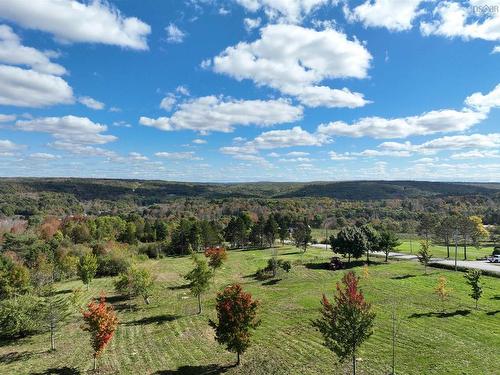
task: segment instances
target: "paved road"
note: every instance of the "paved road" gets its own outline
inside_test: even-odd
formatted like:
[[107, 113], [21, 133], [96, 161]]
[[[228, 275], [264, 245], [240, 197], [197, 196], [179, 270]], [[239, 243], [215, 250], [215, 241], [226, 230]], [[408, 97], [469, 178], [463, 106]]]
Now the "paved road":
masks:
[[[457, 263], [458, 268], [473, 269], [479, 269], [483, 271], [496, 274], [500, 276], [500, 263], [491, 263], [487, 261], [468, 261], [458, 260]], [[389, 258], [398, 259], [419, 261], [416, 255], [396, 252], [389, 252]], [[433, 258], [430, 264], [440, 264], [444, 265], [448, 267], [454, 267], [455, 263], [453, 259]], [[321, 248], [329, 248], [329, 245], [319, 244], [313, 244], [312, 247]], [[385, 257], [385, 254], [382, 252], [372, 252], [376, 256], [381, 256]]]

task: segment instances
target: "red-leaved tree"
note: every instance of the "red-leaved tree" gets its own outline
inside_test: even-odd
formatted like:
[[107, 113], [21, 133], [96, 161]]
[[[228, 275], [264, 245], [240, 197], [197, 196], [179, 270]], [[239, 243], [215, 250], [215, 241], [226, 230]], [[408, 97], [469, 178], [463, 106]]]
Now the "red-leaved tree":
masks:
[[204, 254], [208, 259], [208, 264], [214, 271], [222, 266], [223, 262], [227, 259], [227, 253], [225, 249], [221, 247], [217, 247], [215, 248], [207, 248], [204, 253]]
[[91, 344], [94, 351], [94, 371], [97, 367], [97, 358], [102, 352], [113, 336], [118, 324], [118, 319], [111, 305], [106, 304], [104, 295], [101, 295], [99, 302], [97, 303], [93, 301], [88, 304], [86, 311], [83, 311], [83, 318], [86, 324], [82, 325], [82, 330], [90, 332], [91, 337]]
[[223, 292], [219, 293], [216, 300], [216, 306], [218, 322], [209, 321], [210, 326], [215, 329], [216, 339], [220, 344], [224, 344], [229, 351], [237, 353], [237, 365], [240, 365], [240, 355], [246, 351], [250, 344], [250, 340], [251, 330], [255, 329], [260, 323], [256, 316], [256, 312], [258, 305], [258, 301], [253, 300], [250, 293], [245, 293], [239, 283], [225, 288]]
[[315, 321], [314, 324], [322, 334], [324, 339], [324, 345], [335, 353], [341, 361], [352, 358], [353, 370], [353, 374], [356, 375], [356, 353], [358, 348], [367, 338], [371, 336], [375, 313], [371, 311], [371, 305], [365, 301], [364, 297], [358, 286], [359, 279], [352, 271], [345, 274], [342, 280], [342, 285], [337, 282], [333, 305], [324, 294], [322, 300], [321, 318]]

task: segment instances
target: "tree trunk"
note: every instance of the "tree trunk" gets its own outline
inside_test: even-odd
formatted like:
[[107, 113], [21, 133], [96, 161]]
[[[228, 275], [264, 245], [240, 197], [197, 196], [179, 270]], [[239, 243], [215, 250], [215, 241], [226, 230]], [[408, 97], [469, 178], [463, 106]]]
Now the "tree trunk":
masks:
[[93, 370], [96, 371], [97, 369], [97, 358], [96, 354], [94, 354], [93, 363]]
[[446, 243], [447, 249], [447, 258], [451, 257], [450, 256], [450, 246], [449, 242]]
[[238, 350], [237, 355], [237, 366], [240, 366], [241, 362], [240, 357], [240, 353]]
[[145, 297], [145, 302], [148, 306], [150, 303], [149, 297]]
[[355, 354], [353, 354], [352, 359], [353, 375], [356, 375], [356, 361]]
[[366, 252], [367, 258], [367, 263], [369, 266], [370, 261], [369, 256], [369, 251], [367, 248]]
[[387, 251], [385, 251], [385, 262], [388, 262], [388, 256], [389, 252]]
[[201, 314], [202, 310], [201, 301], [201, 294], [199, 294], [198, 297], [198, 314]]
[[88, 292], [89, 288], [89, 283], [86, 283], [86, 289]]
[[349, 254], [348, 252], [348, 264], [350, 264], [351, 256], [350, 252]]
[[468, 244], [464, 243], [464, 260], [468, 259], [467, 258], [467, 245]]
[[53, 323], [51, 322], [50, 330], [51, 346], [51, 350], [54, 351], [56, 350], [55, 343], [55, 328]]

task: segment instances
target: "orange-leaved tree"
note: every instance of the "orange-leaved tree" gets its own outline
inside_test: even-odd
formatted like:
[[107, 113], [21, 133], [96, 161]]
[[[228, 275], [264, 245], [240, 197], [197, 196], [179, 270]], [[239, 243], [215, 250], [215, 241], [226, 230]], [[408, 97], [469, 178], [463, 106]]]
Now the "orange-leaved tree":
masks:
[[88, 304], [86, 311], [83, 311], [83, 317], [85, 324], [81, 326], [83, 330], [89, 332], [91, 336], [91, 344], [94, 351], [93, 360], [94, 358], [94, 363], [93, 367], [95, 371], [97, 367], [97, 358], [103, 351], [113, 336], [118, 324], [118, 319], [111, 305], [106, 304], [104, 295], [101, 295], [98, 303], [93, 301]]
[[216, 340], [221, 344], [225, 345], [229, 351], [237, 353], [237, 365], [240, 365], [240, 355], [246, 351], [250, 344], [250, 339], [251, 329], [255, 329], [261, 323], [256, 317], [256, 312], [258, 305], [258, 301], [253, 300], [251, 294], [244, 292], [239, 284], [235, 284], [225, 288], [223, 292], [219, 293], [216, 300], [216, 306], [218, 322], [209, 321], [210, 326], [215, 330], [216, 336]]
[[225, 249], [221, 247], [216, 247], [214, 248], [207, 248], [204, 253], [204, 254], [208, 259], [208, 264], [214, 271], [222, 266], [223, 262], [227, 259], [227, 253]]

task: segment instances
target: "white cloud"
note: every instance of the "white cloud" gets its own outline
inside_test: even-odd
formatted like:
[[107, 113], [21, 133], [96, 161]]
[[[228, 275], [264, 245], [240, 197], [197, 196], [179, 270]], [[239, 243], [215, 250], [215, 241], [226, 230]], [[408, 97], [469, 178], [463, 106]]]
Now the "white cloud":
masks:
[[189, 90], [186, 86], [180, 85], [176, 87], [176, 92], [180, 94], [185, 96], [189, 96], [190, 94]]
[[237, 154], [232, 156], [238, 160], [246, 161], [259, 164], [266, 167], [271, 167], [272, 165], [271, 163], [261, 156], [248, 154]]
[[176, 112], [172, 116], [153, 119], [146, 117], [140, 117], [140, 124], [157, 128], [164, 131], [183, 130], [194, 130], [204, 133], [213, 131], [222, 132], [232, 132], [236, 125], [247, 125], [268, 126], [283, 123], [293, 122], [302, 118], [302, 108], [293, 106], [287, 101], [283, 99], [265, 101], [261, 100], [237, 100], [213, 96], [206, 96], [187, 101], [179, 105]]
[[433, 15], [437, 18], [428, 22], [421, 22], [420, 29], [423, 35], [438, 35], [450, 38], [459, 37], [465, 40], [474, 39], [481, 39], [489, 41], [500, 41], [500, 11], [486, 12], [482, 14], [475, 12], [475, 7], [487, 5], [497, 5], [499, 4], [487, 3], [483, 0], [470, 0], [468, 4], [449, 1], [442, 1], [434, 10]]
[[[249, 79], [260, 85], [269, 86], [289, 95], [295, 96], [305, 104], [313, 107], [322, 105], [329, 107], [358, 107], [368, 103], [360, 93], [354, 93], [346, 88], [340, 90], [318, 85], [322, 80], [340, 78], [366, 78], [372, 56], [358, 40], [349, 40], [345, 34], [333, 29], [327, 29], [320, 31], [293, 25], [278, 24], [280, 25], [269, 25], [261, 29], [261, 38], [251, 43], [241, 42], [235, 46], [229, 47], [211, 61], [212, 68], [216, 72], [226, 74], [238, 80]], [[205, 67], [210, 66], [209, 62], [204, 64]]]
[[244, 23], [245, 29], [249, 32], [256, 28], [258, 28], [261, 24], [261, 19], [259, 18], [254, 19], [250, 18], [244, 18]]
[[68, 152], [72, 154], [88, 157], [103, 157], [113, 159], [120, 157], [113, 151], [101, 148], [82, 144], [63, 141], [56, 141], [49, 144], [49, 146], [54, 148], [60, 150]]
[[167, 34], [167, 41], [170, 43], [182, 43], [184, 39], [186, 36], [186, 34], [178, 28], [175, 24], [171, 23], [165, 28], [165, 30]]
[[26, 147], [23, 145], [19, 145], [9, 140], [4, 139], [0, 139], [0, 155], [3, 156], [13, 156], [15, 152], [16, 152]]
[[499, 46], [495, 46], [492, 51], [491, 53], [493, 54], [500, 53], [500, 44]]
[[90, 97], [86, 96], [82, 97], [79, 97], [77, 101], [89, 108], [96, 110], [101, 110], [105, 108], [105, 104]]
[[322, 134], [353, 137], [394, 138], [404, 138], [415, 135], [424, 135], [442, 132], [446, 132], [465, 131], [485, 119], [486, 115], [483, 113], [465, 109], [461, 111], [451, 110], [442, 110], [426, 112], [420, 115], [401, 118], [388, 119], [379, 117], [371, 117], [363, 118], [350, 125], [342, 121], [337, 121], [326, 124], [319, 125], [318, 132]]
[[202, 158], [196, 156], [194, 152], [159, 152], [155, 153], [155, 156], [162, 158], [164, 158], [174, 160], [202, 160]]
[[17, 116], [15, 115], [10, 115], [0, 114], [0, 123], [5, 122], [10, 122], [15, 120]]
[[176, 99], [174, 95], [170, 94], [167, 95], [167, 96], [163, 98], [160, 104], [160, 108], [161, 108], [167, 111], [171, 111], [176, 102]]
[[500, 150], [476, 150], [478, 149], [460, 153], [455, 153], [450, 156], [451, 159], [460, 160], [471, 159], [494, 158], [499, 158], [500, 156]]
[[324, 0], [235, 0], [248, 11], [255, 12], [262, 9], [271, 20], [275, 21], [296, 23], [301, 21], [306, 16], [318, 8], [331, 2], [336, 3], [336, 1]]
[[17, 23], [24, 27], [48, 32], [54, 35], [57, 40], [65, 42], [79, 42], [100, 43], [142, 50], [148, 49], [146, 38], [151, 31], [151, 27], [135, 17], [125, 17], [107, 2], [96, 0], [87, 3], [83, 3], [72, 0], [32, 0], [28, 1], [10, 0], [1, 0], [0, 5], [0, 17]]
[[55, 160], [60, 158], [60, 156], [49, 153], [33, 153], [28, 156], [33, 159], [44, 160]]
[[206, 140], [202, 139], [194, 139], [192, 142], [192, 143], [197, 144], [206, 144], [207, 142]]
[[479, 92], [474, 93], [465, 99], [465, 103], [469, 106], [483, 112], [489, 112], [493, 108], [500, 107], [500, 84], [498, 84], [493, 90], [486, 94], [483, 94]]
[[384, 27], [392, 31], [401, 31], [411, 29], [413, 20], [422, 13], [418, 9], [423, 0], [368, 0], [357, 6], [351, 12], [345, 5], [344, 10], [346, 17], [349, 21], [357, 21], [362, 22], [365, 27]]
[[334, 151], [330, 151], [329, 154], [331, 160], [351, 160], [356, 158], [354, 156], [350, 156], [349, 153], [340, 154]]
[[281, 130], [274, 130], [262, 133], [254, 139], [239, 146], [233, 146], [223, 147], [219, 150], [223, 153], [235, 155], [242, 153], [249, 154], [254, 154], [263, 149], [269, 149], [284, 148], [298, 146], [320, 146], [329, 142], [329, 139], [323, 135], [310, 133], [298, 126], [291, 129]]
[[0, 65], [0, 105], [6, 105], [28, 107], [41, 107], [59, 104], [69, 104], [74, 102], [72, 88], [61, 78], [57, 76], [42, 73], [32, 70], [22, 69], [18, 67], [4, 65]]
[[311, 153], [308, 152], [294, 151], [290, 152], [289, 152], [285, 155], [292, 157], [296, 157], [307, 156]]
[[111, 112], [113, 112], [117, 113], [122, 111], [121, 108], [117, 107], [113, 107], [115, 106], [109, 108], [110, 113]]
[[10, 27], [6, 25], [0, 25], [0, 62], [11, 65], [20, 65], [27, 66], [38, 72], [57, 76], [67, 74], [66, 69], [61, 65], [51, 62], [50, 58], [55, 55], [53, 51], [43, 52], [31, 47], [27, 47], [21, 44], [21, 40], [18, 35], [14, 33]]
[[129, 155], [129, 159], [135, 161], [145, 161], [149, 160], [148, 157], [145, 156], [137, 152], [130, 152]]
[[62, 117], [52, 117], [38, 118], [31, 120], [18, 120], [15, 125], [17, 129], [32, 132], [43, 132], [48, 133], [58, 140], [70, 143], [87, 144], [104, 144], [116, 140], [115, 135], [101, 134], [107, 130], [107, 126], [96, 123], [85, 117], [80, 117], [70, 115]]

